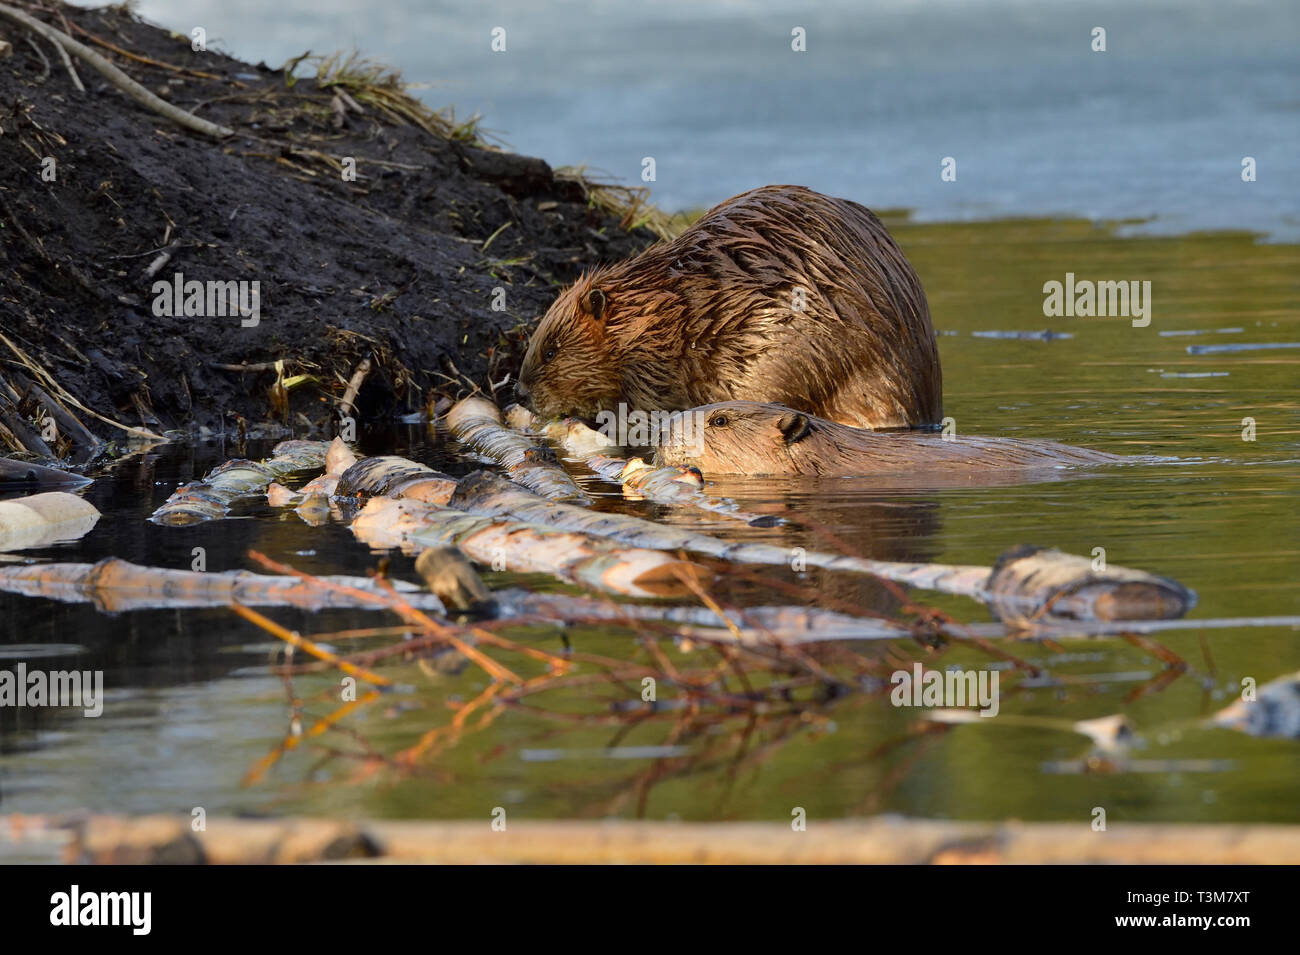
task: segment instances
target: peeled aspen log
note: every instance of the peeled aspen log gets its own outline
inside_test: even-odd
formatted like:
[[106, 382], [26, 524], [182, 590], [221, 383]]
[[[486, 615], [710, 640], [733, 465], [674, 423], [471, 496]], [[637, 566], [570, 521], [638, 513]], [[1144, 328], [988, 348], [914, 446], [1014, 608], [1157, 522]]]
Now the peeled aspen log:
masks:
[[464, 612], [479, 612], [491, 609], [493, 605], [493, 596], [462, 551], [453, 546], [429, 547], [418, 556], [415, 569], [424, 579], [430, 591], [439, 597], [448, 608]]
[[27, 497], [0, 502], [0, 550], [13, 550], [43, 546], [55, 542], [79, 539], [91, 530], [101, 514], [93, 505], [76, 495], [65, 492], [46, 492]]

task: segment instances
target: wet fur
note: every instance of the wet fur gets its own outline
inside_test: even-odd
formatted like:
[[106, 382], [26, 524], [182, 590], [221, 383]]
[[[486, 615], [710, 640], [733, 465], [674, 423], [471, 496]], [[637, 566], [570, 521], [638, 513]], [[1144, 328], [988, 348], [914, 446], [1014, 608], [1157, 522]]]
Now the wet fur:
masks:
[[666, 465], [694, 465], [706, 474], [860, 476], [922, 472], [967, 471], [977, 475], [992, 470], [1029, 470], [1114, 463], [1129, 459], [1112, 454], [1045, 441], [971, 436], [947, 440], [937, 433], [899, 432], [882, 434], [846, 426], [778, 405], [741, 401], [708, 405], [672, 416], [656, 453], [656, 462]]
[[[532, 337], [521, 370], [522, 391], [540, 416], [572, 415], [589, 418], [624, 401], [631, 410], [681, 410], [716, 401], [744, 398], [776, 402], [859, 427], [914, 427], [938, 423], [942, 414], [940, 364], [926, 299], [917, 276], [879, 220], [863, 206], [794, 186], [768, 186], [734, 197], [711, 210], [673, 242], [653, 247], [636, 258], [587, 274], [558, 297]], [[793, 287], [806, 288], [807, 309], [799, 314], [791, 309]]]

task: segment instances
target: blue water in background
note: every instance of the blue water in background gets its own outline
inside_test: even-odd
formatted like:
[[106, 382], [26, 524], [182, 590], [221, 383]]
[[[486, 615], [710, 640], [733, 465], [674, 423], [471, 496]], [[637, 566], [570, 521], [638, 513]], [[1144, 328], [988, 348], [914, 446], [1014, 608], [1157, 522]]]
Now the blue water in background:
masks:
[[[432, 107], [454, 104], [460, 117], [477, 113], [514, 149], [558, 165], [583, 163], [623, 182], [640, 183], [643, 156], [657, 160], [653, 199], [666, 210], [708, 206], [747, 188], [770, 182], [797, 182], [878, 208], [910, 208], [922, 221], [1064, 214], [1103, 220], [1145, 220], [1131, 231], [1254, 230], [1277, 240], [1300, 240], [1300, 4], [1296, 0], [1137, 2], [978, 0], [789, 3], [776, 0], [663, 0], [654, 3], [497, 0], [459, 4], [413, 0], [142, 0], [140, 15], [183, 34], [203, 25], [212, 44], [242, 58], [278, 66], [296, 54], [353, 48], [399, 67]], [[940, 161], [949, 155], [957, 160], [957, 182], [941, 182]], [[1258, 161], [1257, 182], [1243, 183], [1240, 162], [1247, 155]], [[791, 52], [791, 28], [807, 30], [807, 53]], [[1090, 50], [1095, 25], [1107, 30], [1107, 53]], [[505, 27], [507, 52], [491, 51], [491, 30]]]

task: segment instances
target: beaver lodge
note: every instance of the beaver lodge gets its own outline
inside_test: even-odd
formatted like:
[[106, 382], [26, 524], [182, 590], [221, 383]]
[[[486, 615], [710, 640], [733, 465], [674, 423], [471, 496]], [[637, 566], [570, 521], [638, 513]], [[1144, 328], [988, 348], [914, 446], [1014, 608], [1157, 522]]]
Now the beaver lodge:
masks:
[[[123, 438], [125, 426], [154, 432], [235, 429], [237, 421], [322, 429], [361, 361], [372, 361], [354, 401], [359, 420], [372, 421], [423, 408], [435, 394], [502, 380], [518, 364], [527, 326], [585, 266], [624, 257], [651, 244], [661, 223], [640, 192], [595, 183], [577, 170], [560, 170], [498, 147], [475, 119], [431, 110], [404, 92], [397, 74], [354, 55], [306, 56], [282, 66], [250, 65], [216, 52], [194, 53], [189, 41], [139, 21], [121, 6], [96, 10], [64, 6], [43, 18], [168, 105], [230, 133], [205, 136], [129, 99], [120, 87], [75, 55], [68, 69], [36, 33], [0, 15], [11, 48], [0, 64], [0, 93], [7, 108], [0, 122], [0, 327], [7, 366], [32, 364], [47, 372], [65, 394], [104, 418], [77, 412], [92, 435]], [[258, 282], [260, 315], [254, 325], [233, 306], [208, 315], [210, 282], [246, 290]], [[202, 308], [154, 290], [158, 283], [203, 283]]]
[[[1122, 683], [1132, 672], [1071, 681], [1053, 670], [1067, 640], [1111, 640], [1142, 659], [1138, 696], [1158, 693], [1197, 665], [1164, 643], [1199, 626], [1294, 626], [1294, 618], [1188, 621], [1198, 595], [1169, 575], [1058, 550], [1052, 532], [955, 563], [924, 542], [938, 524], [930, 501], [850, 502], [863, 521], [858, 537], [784, 489], [766, 502], [736, 502], [697, 468], [634, 456], [577, 421], [542, 421], [508, 403], [532, 324], [585, 269], [634, 256], [681, 225], [651, 206], [645, 193], [509, 152], [479, 123], [413, 99], [395, 72], [354, 54], [302, 55], [282, 65], [248, 64], [140, 21], [128, 9], [0, 0], [0, 480], [13, 499], [0, 501], [0, 586], [7, 649], [35, 654], [18, 676], [0, 679], [0, 718], [43, 730], [91, 684], [72, 680], [129, 659], [152, 679], [216, 687], [201, 718], [241, 761], [207, 829], [194, 829], [188, 779], [153, 793], [149, 812], [88, 815], [57, 801], [47, 813], [0, 817], [0, 856], [103, 862], [293, 862], [364, 858], [428, 861], [893, 861], [1297, 861], [1296, 829], [1114, 823], [1114, 838], [1097, 838], [1084, 822], [1027, 825], [872, 818], [902, 789], [916, 760], [950, 733], [982, 742], [1005, 728], [1061, 735], [1060, 774], [1113, 774], [1136, 766], [1143, 739], [1186, 728], [1113, 711], [1095, 719], [979, 712], [990, 683], [1007, 703], [1040, 688]], [[891, 705], [900, 671], [920, 704], [899, 735], [856, 748], [847, 770], [880, 773], [846, 819], [818, 821], [795, 849], [787, 838], [807, 821], [777, 785], [777, 822], [649, 822], [651, 800], [698, 772], [718, 774], [717, 803], [776, 757]], [[1260, 680], [1258, 709], [1222, 699], [1190, 722], [1245, 737], [1295, 737], [1295, 675]], [[633, 768], [574, 795], [569, 777], [550, 776], [531, 820], [505, 787], [473, 788], [507, 758], [532, 766], [589, 762]], [[323, 790], [359, 796], [356, 814], [477, 817], [341, 823], [310, 801]], [[825, 779], [805, 758], [789, 776]], [[240, 819], [242, 810], [275, 812], [277, 820]], [[58, 798], [85, 793], [74, 775]], [[526, 728], [490, 737], [517, 717]]]

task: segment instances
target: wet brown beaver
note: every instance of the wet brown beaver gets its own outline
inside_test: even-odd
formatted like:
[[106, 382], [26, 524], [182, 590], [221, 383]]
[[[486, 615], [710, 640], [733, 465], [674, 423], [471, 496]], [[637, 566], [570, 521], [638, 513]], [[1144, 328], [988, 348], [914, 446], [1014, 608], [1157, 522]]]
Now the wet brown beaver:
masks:
[[518, 395], [543, 417], [569, 415], [592, 420], [602, 410], [673, 411], [736, 398], [777, 402], [840, 422], [866, 428], [918, 427], [938, 423], [941, 417], [941, 373], [937, 346], [925, 296], [916, 274], [878, 218], [863, 206], [794, 185], [755, 188], [714, 207], [673, 242], [655, 246], [633, 259], [588, 273], [560, 295], [533, 334], [520, 372]]
[[1048, 470], [1063, 466], [1095, 465], [1134, 460], [1127, 457], [1045, 441], [982, 437], [957, 437], [949, 441], [937, 433], [912, 432], [883, 434], [849, 427], [776, 404], [741, 401], [712, 404], [671, 415], [657, 440], [656, 461], [663, 465], [694, 465], [706, 474], [859, 476], [924, 472], [956, 472], [973, 475], [977, 482], [983, 473], [1001, 470], [1021, 471]]

